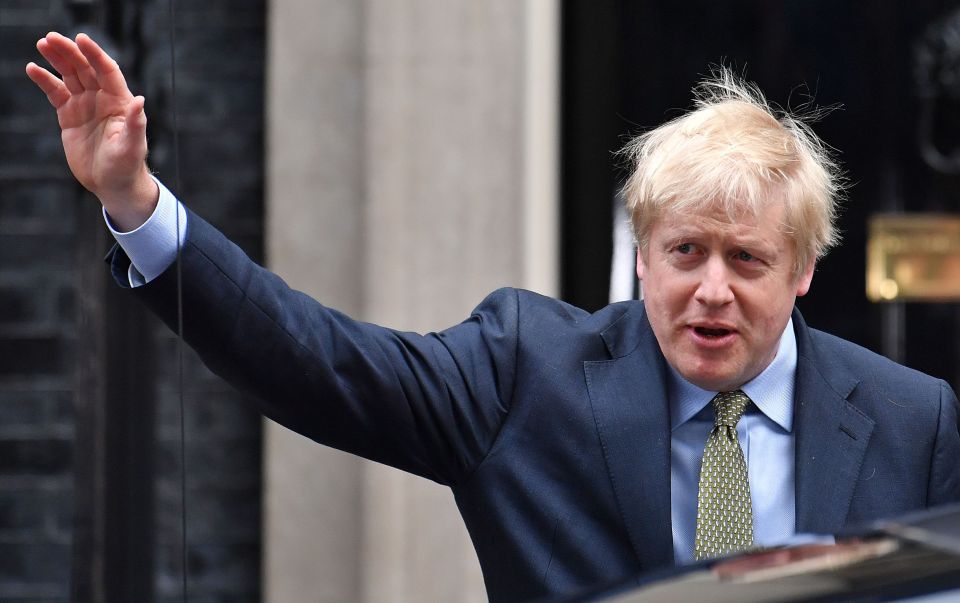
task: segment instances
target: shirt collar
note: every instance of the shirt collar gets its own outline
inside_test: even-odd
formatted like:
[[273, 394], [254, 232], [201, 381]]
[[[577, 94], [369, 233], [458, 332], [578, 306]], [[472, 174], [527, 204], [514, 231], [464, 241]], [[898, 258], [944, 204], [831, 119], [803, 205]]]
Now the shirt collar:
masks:
[[[761, 373], [741, 387], [744, 392], [761, 412], [787, 432], [792, 431], [794, 385], [797, 362], [797, 348], [792, 317], [788, 322], [780, 339], [777, 353], [774, 359]], [[671, 429], [675, 430], [701, 412], [718, 392], [704, 390], [684, 379], [669, 363], [668, 389], [670, 401]]]

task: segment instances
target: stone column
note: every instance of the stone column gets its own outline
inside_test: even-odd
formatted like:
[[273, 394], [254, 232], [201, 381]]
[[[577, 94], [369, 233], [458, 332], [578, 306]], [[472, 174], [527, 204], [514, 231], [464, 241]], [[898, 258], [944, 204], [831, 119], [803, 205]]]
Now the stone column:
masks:
[[[266, 256], [268, 265], [294, 286], [336, 308], [357, 316], [362, 310], [363, 233], [362, 228], [364, 99], [362, 73], [363, 51], [363, 4], [346, 0], [286, 0], [268, 5], [267, 126]], [[264, 444], [263, 601], [358, 601], [361, 571], [360, 553], [362, 478], [361, 461], [317, 444], [266, 420]]]
[[[430, 332], [460, 322], [489, 291], [503, 285], [526, 286], [552, 295], [556, 288], [555, 122], [556, 118], [556, 0], [476, 2], [472, 0], [326, 0], [275, 3], [270, 7], [268, 257], [271, 265], [294, 285], [359, 318], [402, 329]], [[483, 584], [473, 550], [448, 489], [388, 468], [349, 459], [268, 426], [266, 458], [265, 600], [364, 600], [369, 601], [484, 600]]]

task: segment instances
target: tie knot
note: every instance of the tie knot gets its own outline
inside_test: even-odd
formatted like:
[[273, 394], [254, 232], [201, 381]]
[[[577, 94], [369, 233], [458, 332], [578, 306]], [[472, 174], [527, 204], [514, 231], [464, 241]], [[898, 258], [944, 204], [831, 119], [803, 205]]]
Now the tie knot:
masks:
[[742, 390], [737, 390], [730, 392], [720, 392], [713, 398], [712, 402], [715, 413], [715, 426], [726, 425], [724, 426], [735, 427], [740, 419], [746, 407], [750, 403], [750, 399]]

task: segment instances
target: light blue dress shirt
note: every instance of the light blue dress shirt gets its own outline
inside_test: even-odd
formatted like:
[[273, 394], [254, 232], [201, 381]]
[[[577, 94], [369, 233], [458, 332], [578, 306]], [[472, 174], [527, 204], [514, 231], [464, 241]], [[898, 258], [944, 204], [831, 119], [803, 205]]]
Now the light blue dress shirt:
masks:
[[[797, 363], [797, 347], [791, 318], [780, 338], [778, 351], [770, 365], [756, 377], [741, 388], [753, 402], [746, 411], [737, 426], [737, 434], [747, 464], [752, 503], [755, 544], [765, 546], [784, 544], [795, 535], [795, 440], [792, 428], [794, 383]], [[714, 412], [710, 402], [717, 392], [706, 391], [685, 380], [671, 366], [668, 388], [672, 435], [671, 442], [671, 500], [674, 555], [677, 563], [688, 563], [693, 561], [699, 475], [706, 440], [714, 424]]]
[[187, 222], [187, 215], [183, 206], [159, 180], [154, 178], [160, 190], [159, 201], [153, 213], [144, 224], [130, 232], [118, 232], [104, 209], [103, 214], [109, 230], [131, 261], [128, 277], [131, 287], [146, 284], [161, 274], [176, 260], [178, 234], [180, 245], [185, 241]]

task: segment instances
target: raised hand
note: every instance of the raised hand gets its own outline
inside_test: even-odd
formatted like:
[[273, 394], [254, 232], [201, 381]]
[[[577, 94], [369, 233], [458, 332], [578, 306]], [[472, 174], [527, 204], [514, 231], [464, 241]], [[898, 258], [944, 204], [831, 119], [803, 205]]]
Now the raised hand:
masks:
[[75, 41], [53, 32], [38, 41], [37, 48], [41, 54], [61, 76], [62, 80], [47, 70], [31, 62], [26, 67], [26, 74], [45, 94], [57, 113], [64, 149], [69, 167], [79, 182], [98, 197], [117, 226], [124, 230], [131, 230], [144, 222], [152, 212], [157, 202], [158, 190], [148, 171], [145, 161], [147, 150], [144, 98], [131, 93], [116, 62], [85, 34], [79, 34]]

